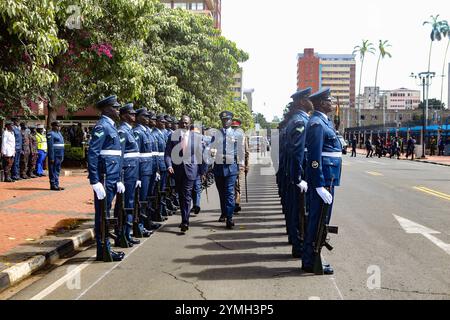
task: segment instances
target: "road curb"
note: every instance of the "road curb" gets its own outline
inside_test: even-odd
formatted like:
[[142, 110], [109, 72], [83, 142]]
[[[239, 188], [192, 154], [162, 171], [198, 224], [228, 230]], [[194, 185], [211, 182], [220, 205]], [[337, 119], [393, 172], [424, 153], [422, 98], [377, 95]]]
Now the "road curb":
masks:
[[13, 286], [27, 278], [33, 273], [41, 269], [48, 264], [50, 264], [61, 257], [78, 249], [82, 245], [91, 240], [94, 239], [94, 228], [88, 228], [76, 235], [68, 238], [55, 248], [50, 250], [44, 254], [35, 256], [23, 262], [18, 263], [0, 272], [0, 292], [1, 292]]

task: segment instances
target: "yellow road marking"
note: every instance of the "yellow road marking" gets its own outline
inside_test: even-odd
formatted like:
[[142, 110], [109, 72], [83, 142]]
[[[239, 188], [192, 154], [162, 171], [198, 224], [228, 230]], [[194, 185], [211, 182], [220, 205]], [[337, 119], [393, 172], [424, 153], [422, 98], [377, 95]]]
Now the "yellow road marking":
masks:
[[377, 172], [367, 171], [365, 172], [367, 173], [374, 176], [383, 176], [383, 174]]
[[450, 201], [450, 195], [437, 191], [424, 187], [417, 187], [417, 186], [413, 188], [415, 189], [425, 193]]

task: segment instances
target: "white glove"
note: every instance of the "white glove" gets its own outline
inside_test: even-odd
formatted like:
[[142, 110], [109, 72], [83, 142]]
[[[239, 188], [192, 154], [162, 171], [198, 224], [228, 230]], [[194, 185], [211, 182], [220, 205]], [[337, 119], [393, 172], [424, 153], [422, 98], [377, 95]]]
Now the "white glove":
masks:
[[99, 181], [97, 184], [91, 185], [96, 195], [99, 200], [103, 200], [106, 196], [106, 192], [103, 186]]
[[159, 181], [160, 179], [161, 178], [159, 173], [157, 172], [156, 174], [155, 181]]
[[302, 180], [301, 180], [299, 184], [296, 185], [301, 189], [299, 190], [303, 193], [306, 193], [308, 189], [308, 185], [306, 181]]
[[125, 191], [125, 187], [123, 183], [121, 182], [117, 182], [117, 193], [124, 193]]
[[331, 204], [333, 201], [333, 197], [330, 192], [329, 192], [323, 187], [319, 187], [321, 188], [316, 188], [316, 190], [319, 195], [326, 204]]
[[136, 186], [134, 187], [138, 188], [139, 187], [140, 189], [141, 185], [141, 181], [139, 180], [136, 181]]

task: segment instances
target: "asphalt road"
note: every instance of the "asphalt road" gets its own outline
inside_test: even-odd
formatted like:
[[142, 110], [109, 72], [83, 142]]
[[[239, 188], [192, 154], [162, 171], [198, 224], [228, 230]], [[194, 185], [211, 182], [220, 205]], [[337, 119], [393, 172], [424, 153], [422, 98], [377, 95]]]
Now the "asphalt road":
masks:
[[218, 196], [214, 185], [209, 191], [209, 202], [203, 197], [202, 211], [198, 217], [192, 217], [190, 230], [183, 236], [179, 232], [180, 215], [172, 216], [162, 229], [139, 245], [126, 250], [126, 259], [119, 263], [102, 263], [93, 261], [96, 248], [90, 247], [73, 257], [60, 262], [60, 266], [39, 274], [18, 288], [13, 299], [227, 299], [450, 299], [450, 168], [436, 165], [386, 159], [367, 159], [359, 154], [356, 159], [345, 156], [341, 186], [337, 188], [332, 223], [339, 226], [339, 235], [330, 235], [335, 249], [331, 252], [324, 252], [324, 257], [335, 269], [334, 276], [314, 276], [300, 271], [301, 260], [291, 258], [273, 174], [263, 165], [253, 165], [249, 180], [249, 203], [243, 205], [244, 210], [236, 219], [236, 227], [233, 231], [225, 230], [224, 224], [217, 222], [219, 215]]

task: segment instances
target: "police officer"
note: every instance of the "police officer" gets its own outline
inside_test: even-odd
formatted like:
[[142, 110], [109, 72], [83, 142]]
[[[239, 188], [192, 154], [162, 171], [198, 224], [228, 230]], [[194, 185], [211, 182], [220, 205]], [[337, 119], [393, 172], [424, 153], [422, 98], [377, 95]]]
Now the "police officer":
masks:
[[[115, 121], [119, 120], [119, 110], [120, 105], [117, 101], [117, 97], [113, 95], [97, 102], [96, 106], [101, 112], [101, 116], [92, 131], [88, 154], [88, 170], [90, 183], [94, 191], [95, 217], [95, 235], [97, 246], [97, 261], [103, 261], [103, 251], [101, 233], [101, 221], [102, 213], [100, 209], [100, 200], [106, 199], [106, 215], [109, 217], [112, 202], [117, 193], [125, 193], [125, 187], [120, 180], [122, 165], [122, 149], [119, 134], [115, 126]], [[113, 261], [121, 261], [125, 255], [123, 252], [115, 252], [110, 249], [109, 237], [105, 236], [105, 245], [110, 252]]]
[[20, 162], [22, 150], [22, 136], [17, 116], [10, 119], [13, 123], [12, 128], [14, 133], [15, 141], [15, 153], [14, 160], [12, 168], [12, 180], [23, 180], [20, 176]]
[[240, 137], [244, 142], [244, 152], [245, 156], [242, 160], [240, 164], [240, 168], [238, 176], [236, 180], [235, 189], [235, 205], [234, 214], [238, 215], [242, 209], [240, 205], [241, 203], [241, 188], [244, 182], [244, 176], [248, 174], [249, 168], [249, 159], [248, 142], [242, 129], [241, 128], [241, 121], [238, 119], [233, 119], [231, 126], [235, 132], [235, 134], [240, 136]]
[[234, 226], [233, 215], [235, 207], [235, 198], [234, 189], [237, 177], [239, 173], [239, 161], [238, 156], [243, 150], [243, 140], [232, 130], [231, 125], [233, 113], [228, 111], [224, 111], [219, 114], [222, 124], [222, 129], [214, 134], [212, 143], [217, 151], [213, 170], [221, 204], [221, 215], [218, 222], [224, 222], [226, 218], [226, 228], [231, 230]]
[[44, 163], [47, 156], [47, 141], [46, 136], [47, 135], [43, 134], [44, 126], [40, 124], [37, 127], [36, 139], [37, 141], [38, 157], [36, 167], [36, 173], [38, 177], [40, 177], [44, 176]]
[[295, 92], [291, 97], [293, 101], [291, 109], [291, 117], [286, 129], [287, 173], [288, 184], [286, 193], [289, 205], [287, 206], [286, 215], [286, 220], [289, 238], [292, 243], [292, 256], [296, 258], [301, 258], [303, 248], [303, 244], [300, 238], [300, 226], [301, 223], [299, 218], [300, 206], [300, 193], [306, 194], [308, 187], [304, 166], [305, 154], [306, 127], [309, 120], [309, 112], [313, 110], [313, 106], [311, 102], [308, 98], [311, 93], [312, 87]]
[[23, 123], [20, 123], [22, 139], [22, 147], [20, 163], [20, 177], [23, 179], [29, 179], [31, 178], [27, 175], [28, 169], [29, 160], [31, 152], [30, 143], [30, 132], [28, 128], [27, 127], [25, 122], [21, 122]]
[[[307, 163], [307, 169], [308, 185], [311, 190], [310, 197], [310, 204], [307, 229], [302, 259], [302, 269], [306, 272], [313, 272], [314, 254], [314, 246], [317, 235], [319, 219], [321, 212], [321, 207], [325, 203], [330, 205], [326, 220], [327, 225], [330, 221], [332, 206], [334, 199], [334, 188], [340, 184], [342, 160], [342, 146], [337, 136], [332, 121], [328, 119], [327, 114], [335, 111], [331, 100], [329, 88], [323, 88], [309, 97], [313, 103], [315, 111], [309, 121], [306, 130], [306, 146], [308, 150]], [[326, 263], [323, 267], [324, 274], [334, 274], [333, 268]]]
[[52, 128], [47, 134], [48, 157], [49, 161], [49, 171], [50, 189], [56, 191], [60, 191], [65, 189], [59, 186], [59, 178], [61, 169], [61, 165], [63, 161], [64, 157], [64, 139], [60, 131], [60, 125], [59, 121], [55, 121], [50, 124]]
[[158, 229], [162, 224], [153, 223], [151, 215], [150, 193], [153, 188], [156, 170], [156, 165], [153, 159], [155, 144], [147, 126], [149, 122], [149, 114], [146, 108], [141, 108], [136, 111], [136, 125], [133, 130], [137, 142], [139, 147], [140, 157], [139, 173], [141, 184], [140, 194], [141, 206], [140, 222], [143, 224], [146, 230], [151, 230]]
[[30, 178], [34, 178], [38, 177], [33, 173], [35, 173], [37, 160], [38, 156], [37, 141], [37, 136], [36, 127], [35, 125], [31, 125], [29, 126], [30, 130], [30, 137], [29, 135], [30, 141], [30, 154], [28, 166], [27, 174]]
[[[123, 171], [123, 177], [125, 188], [124, 199], [125, 205], [126, 221], [123, 227], [123, 230], [119, 230], [119, 232], [123, 232], [129, 245], [139, 244], [140, 240], [132, 238], [130, 234], [133, 223], [133, 216], [135, 197], [135, 188], [141, 187], [141, 182], [139, 179], [139, 162], [140, 158], [139, 147], [132, 130], [135, 119], [136, 112], [133, 108], [133, 103], [128, 103], [119, 109], [121, 122], [118, 131], [121, 142], [123, 154], [123, 163], [122, 167]], [[146, 230], [146, 232], [142, 232], [143, 236], [147, 237], [150, 236], [150, 232]], [[142, 225], [140, 225], [141, 231], [144, 231]]]

